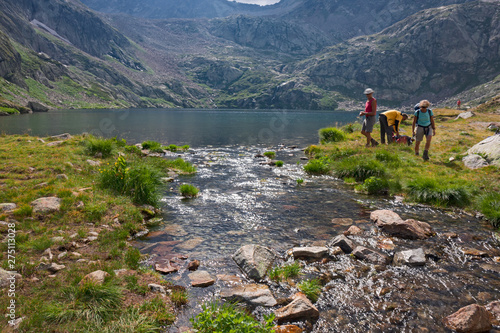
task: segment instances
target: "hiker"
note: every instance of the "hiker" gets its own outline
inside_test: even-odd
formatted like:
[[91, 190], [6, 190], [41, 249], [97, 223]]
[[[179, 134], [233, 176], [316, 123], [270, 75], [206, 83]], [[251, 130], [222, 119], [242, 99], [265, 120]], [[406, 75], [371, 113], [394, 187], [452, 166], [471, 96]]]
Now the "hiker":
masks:
[[381, 134], [381, 143], [386, 144], [385, 140], [385, 136], [387, 136], [387, 143], [393, 143], [393, 132], [395, 132], [397, 137], [399, 137], [399, 127], [401, 122], [408, 119], [408, 115], [396, 110], [390, 110], [384, 112], [379, 115], [380, 128]]
[[419, 110], [415, 111], [412, 127], [412, 134], [416, 137], [415, 150], [415, 155], [419, 157], [419, 149], [420, 143], [425, 135], [426, 141], [423, 156], [422, 156], [425, 161], [429, 160], [428, 152], [430, 147], [432, 136], [436, 135], [436, 131], [433, 113], [430, 108], [429, 110], [430, 102], [426, 100], [422, 100], [419, 104]]
[[367, 101], [365, 105], [365, 111], [360, 112], [359, 116], [365, 116], [362, 127], [361, 134], [365, 136], [367, 140], [365, 147], [370, 147], [370, 145], [373, 147], [377, 146], [379, 143], [371, 137], [371, 135], [376, 119], [376, 115], [377, 101], [373, 96], [374, 90], [368, 87], [364, 92], [367, 98]]
[[457, 109], [460, 109], [461, 103], [460, 99], [458, 99], [457, 104]]

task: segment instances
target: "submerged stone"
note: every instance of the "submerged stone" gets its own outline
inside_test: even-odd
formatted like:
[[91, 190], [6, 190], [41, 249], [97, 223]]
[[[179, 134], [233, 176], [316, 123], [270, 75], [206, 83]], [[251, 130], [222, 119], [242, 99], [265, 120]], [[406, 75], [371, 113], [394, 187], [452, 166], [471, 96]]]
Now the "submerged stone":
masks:
[[215, 283], [215, 279], [206, 271], [197, 271], [192, 273], [188, 274], [188, 276], [191, 281], [191, 285], [194, 287], [207, 287], [212, 285]]

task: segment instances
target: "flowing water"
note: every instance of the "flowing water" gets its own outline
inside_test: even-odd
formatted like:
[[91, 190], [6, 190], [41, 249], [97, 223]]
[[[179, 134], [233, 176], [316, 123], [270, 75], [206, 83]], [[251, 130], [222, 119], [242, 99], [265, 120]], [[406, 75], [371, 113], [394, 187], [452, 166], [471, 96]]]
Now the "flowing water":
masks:
[[[0, 130], [9, 133], [29, 133], [33, 135], [52, 135], [67, 132], [74, 134], [86, 132], [128, 139], [130, 143], [153, 140], [166, 144], [190, 144], [193, 149], [180, 155], [198, 166], [198, 172], [191, 176], [179, 176], [165, 188], [162, 203], [164, 223], [153, 229], [147, 237], [135, 241], [135, 245], [151, 258], [149, 263], [162, 263], [171, 259], [181, 266], [179, 272], [166, 275], [167, 279], [188, 289], [190, 301], [179, 313], [178, 320], [168, 332], [179, 332], [190, 326], [189, 318], [199, 312], [201, 303], [216, 298], [222, 289], [232, 284], [223, 275], [248, 282], [231, 258], [239, 247], [249, 244], [260, 244], [274, 249], [282, 262], [287, 260], [286, 251], [295, 246], [322, 245], [355, 224], [366, 232], [353, 238], [357, 243], [392, 254], [396, 251], [423, 247], [428, 255], [427, 265], [420, 267], [380, 267], [342, 255], [327, 263], [304, 263], [304, 278], [320, 278], [325, 286], [316, 306], [321, 314], [318, 320], [295, 323], [310, 332], [448, 332], [441, 323], [444, 317], [471, 303], [485, 304], [500, 299], [500, 264], [493, 259], [500, 254], [490, 226], [472, 216], [456, 211], [444, 211], [421, 206], [408, 205], [389, 197], [373, 197], [355, 193], [341, 181], [329, 176], [308, 176], [303, 171], [302, 148], [317, 142], [317, 130], [328, 125], [356, 120], [352, 113], [322, 113], [274, 111], [209, 111], [103, 110], [83, 111], [73, 110], [33, 116], [3, 117]], [[430, 223], [438, 235], [427, 240], [413, 241], [390, 238], [379, 233], [369, 219], [370, 212], [377, 209], [392, 209], [405, 218], [413, 218]], [[214, 285], [206, 288], [191, 288], [186, 263], [194, 258], [201, 261], [200, 269], [219, 277]], [[199, 197], [185, 200], [177, 193], [181, 183], [191, 183], [200, 189]], [[285, 284], [269, 283], [277, 298], [288, 298], [298, 290]], [[285, 161], [281, 168], [266, 165], [266, 159], [255, 156], [269, 150], [277, 152], [276, 159]], [[258, 307], [252, 310], [258, 318], [274, 309]], [[475, 256], [468, 248], [485, 251]], [[299, 186], [297, 179], [305, 180]]]

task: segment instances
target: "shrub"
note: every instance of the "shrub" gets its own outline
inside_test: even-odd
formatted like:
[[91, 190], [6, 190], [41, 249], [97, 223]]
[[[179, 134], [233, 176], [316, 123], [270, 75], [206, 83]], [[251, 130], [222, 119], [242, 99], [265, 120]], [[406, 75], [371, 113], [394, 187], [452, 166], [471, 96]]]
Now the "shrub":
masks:
[[310, 146], [306, 148], [304, 152], [307, 156], [311, 157], [316, 156], [322, 152], [321, 148], [316, 145], [310, 145]]
[[44, 311], [43, 316], [46, 321], [57, 324], [73, 321], [81, 320], [90, 321], [96, 323], [108, 321], [113, 318], [115, 314], [119, 311], [122, 303], [122, 295], [119, 287], [107, 284], [100, 285], [89, 282], [81, 286], [73, 286], [64, 288], [60, 297], [60, 302], [56, 302], [52, 304]]
[[111, 156], [114, 150], [116, 140], [112, 139], [97, 138], [93, 136], [89, 136], [85, 141], [85, 150], [86, 154], [93, 156], [98, 155], [96, 154], [101, 154], [103, 158], [107, 158], [107, 157]]
[[275, 165], [278, 167], [282, 167], [284, 164], [284, 162], [280, 160], [279, 160], [275, 162]]
[[149, 204], [157, 207], [159, 200], [159, 188], [161, 184], [161, 173], [155, 168], [146, 164], [139, 164], [131, 167], [127, 174], [125, 187], [125, 191], [132, 199], [137, 204]]
[[369, 194], [378, 194], [387, 193], [389, 189], [389, 182], [384, 178], [374, 177], [370, 177], [365, 180], [363, 184], [356, 186], [356, 190], [368, 193]]
[[346, 135], [343, 131], [339, 129], [334, 127], [329, 127], [331, 128], [323, 128], [319, 130], [319, 133], [320, 143], [323, 144], [331, 142], [337, 142], [342, 141], [346, 139]]
[[294, 263], [288, 265], [275, 267], [269, 271], [269, 278], [274, 281], [282, 281], [292, 277], [296, 277], [300, 275], [301, 271], [301, 267], [299, 263], [298, 262], [294, 262]]
[[261, 323], [243, 311], [238, 309], [235, 304], [230, 303], [220, 304], [216, 302], [202, 304], [202, 312], [190, 319], [195, 330], [200, 333], [224, 332], [241, 333], [247, 332], [258, 333], [270, 333], [274, 332], [273, 327], [274, 314], [265, 317], [265, 323]]
[[263, 155], [271, 159], [275, 158], [276, 154], [275, 152], [271, 151], [267, 151], [266, 153], [265, 151]]
[[157, 151], [162, 149], [162, 145], [156, 141], [148, 140], [149, 141], [144, 141], [142, 144], [143, 149], [147, 149], [151, 151]]
[[166, 149], [172, 152], [176, 152], [179, 148], [178, 146], [174, 144], [170, 144]]
[[349, 123], [351, 124], [347, 124], [342, 127], [341, 130], [346, 133], [351, 134], [349, 133], [354, 133], [356, 126], [356, 124], [354, 123]]
[[357, 181], [363, 181], [370, 177], [384, 177], [386, 172], [384, 167], [378, 161], [371, 159], [367, 159], [363, 157], [352, 156], [342, 160], [334, 165], [335, 173], [339, 178], [353, 178]]
[[483, 195], [479, 197], [479, 201], [478, 206], [480, 211], [489, 221], [494, 227], [500, 227], [500, 193], [491, 192], [493, 193], [488, 193]]
[[305, 166], [304, 164], [304, 169], [307, 173], [319, 175], [320, 174], [328, 174], [330, 171], [330, 167], [327, 159], [325, 158], [321, 158], [323, 159], [316, 159], [310, 160]]
[[417, 178], [409, 182], [406, 187], [406, 191], [410, 199], [416, 202], [430, 204], [440, 206], [455, 206], [462, 207], [469, 203], [469, 192], [465, 186], [461, 185], [453, 185], [446, 181], [439, 181], [433, 178]]
[[130, 247], [127, 251], [125, 255], [125, 262], [129, 268], [133, 270], [137, 270], [139, 267], [139, 262], [141, 258], [141, 254], [137, 248]]
[[199, 191], [200, 190], [193, 185], [189, 184], [182, 184], [179, 189], [181, 195], [187, 198], [190, 197], [190, 198], [195, 197], [196, 197]]
[[314, 303], [317, 301], [321, 293], [321, 286], [318, 280], [317, 279], [314, 279], [310, 280], [305, 280], [298, 284], [299, 289]]

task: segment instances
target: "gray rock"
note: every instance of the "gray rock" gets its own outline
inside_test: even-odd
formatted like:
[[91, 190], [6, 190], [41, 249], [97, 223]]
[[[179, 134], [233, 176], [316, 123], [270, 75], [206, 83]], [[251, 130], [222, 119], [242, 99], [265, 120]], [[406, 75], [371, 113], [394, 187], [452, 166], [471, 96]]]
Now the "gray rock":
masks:
[[58, 179], [64, 180], [68, 180], [69, 179], [67, 175], [65, 174], [59, 174], [55, 177]]
[[253, 306], [263, 306], [270, 307], [275, 306], [277, 302], [273, 295], [268, 286], [259, 284], [249, 284], [251, 285], [238, 286], [230, 288], [227, 288], [221, 291], [220, 296], [225, 299], [233, 301], [245, 302]]
[[489, 165], [488, 161], [481, 156], [476, 154], [471, 154], [462, 158], [462, 161], [467, 168], [472, 169], [476, 169], [488, 166]]
[[491, 136], [482, 141], [475, 145], [467, 151], [468, 155], [475, 154], [482, 156], [489, 164], [500, 166], [500, 133], [495, 135]]
[[351, 240], [345, 236], [343, 235], [339, 235], [335, 237], [327, 244], [327, 247], [332, 248], [337, 246], [341, 248], [344, 253], [351, 253], [357, 245]]
[[459, 114], [456, 118], [456, 120], [461, 119], [466, 119], [470, 118], [474, 116], [474, 113], [470, 111], [466, 111], [468, 112], [463, 112]]
[[371, 263], [381, 265], [385, 265], [389, 264], [391, 259], [386, 255], [380, 252], [367, 248], [363, 246], [357, 246], [352, 252], [353, 255], [357, 258], [361, 260], [367, 261]]
[[34, 112], [46, 112], [50, 109], [49, 108], [42, 104], [37, 102], [31, 101], [29, 102], [28, 103], [28, 108], [29, 108]]
[[18, 206], [14, 203], [0, 203], [0, 211], [6, 212], [10, 212], [16, 209], [17, 207]]
[[65, 133], [63, 134], [52, 136], [50, 137], [54, 139], [67, 140], [72, 138], [72, 137], [69, 133]]
[[88, 159], [86, 162], [92, 166], [100, 166], [101, 164], [101, 162], [99, 161], [95, 161]]
[[8, 287], [11, 283], [12, 282], [19, 282], [21, 278], [21, 275], [17, 273], [12, 273], [1, 268], [0, 269], [0, 288]]
[[328, 255], [328, 248], [324, 247], [296, 247], [292, 249], [292, 252], [294, 259], [320, 259]]
[[262, 279], [266, 276], [267, 272], [272, 266], [276, 257], [276, 256], [272, 250], [268, 248], [258, 245], [253, 244], [249, 245], [246, 245], [242, 247], [233, 255], [233, 259], [240, 268], [245, 274], [249, 278], [258, 281]]
[[276, 320], [279, 322], [290, 321], [294, 319], [298, 319], [307, 318], [305, 319], [318, 318], [319, 316], [319, 312], [318, 310], [303, 293], [297, 293], [294, 297], [292, 302], [286, 306], [275, 311]]
[[153, 292], [158, 292], [164, 294], [166, 294], [166, 291], [164, 287], [158, 284], [150, 283], [152, 284], [148, 284], [148, 288]]
[[419, 248], [415, 249], [398, 252], [394, 255], [393, 262], [394, 265], [398, 265], [419, 266], [425, 265], [426, 261], [426, 257], [423, 248]]
[[43, 213], [59, 211], [61, 203], [61, 199], [56, 197], [45, 197], [34, 200], [31, 204], [33, 207], [33, 212], [36, 213]]
[[57, 146], [61, 145], [64, 141], [52, 141], [54, 142], [47, 143], [46, 146], [51, 147]]
[[64, 269], [65, 269], [65, 265], [61, 265], [54, 263], [50, 263], [47, 268], [46, 265], [44, 268], [51, 273], [56, 273], [61, 270]]

